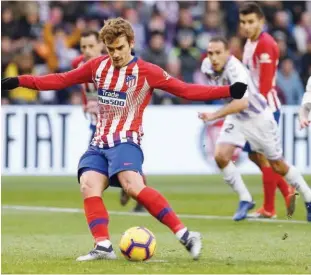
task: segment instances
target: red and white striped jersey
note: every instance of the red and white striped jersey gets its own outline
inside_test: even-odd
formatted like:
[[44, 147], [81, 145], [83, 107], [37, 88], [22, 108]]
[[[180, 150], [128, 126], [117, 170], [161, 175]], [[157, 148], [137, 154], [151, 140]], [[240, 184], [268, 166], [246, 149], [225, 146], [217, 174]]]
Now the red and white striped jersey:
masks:
[[[82, 97], [83, 105], [86, 105], [88, 100], [97, 100], [97, 89], [94, 83], [92, 82], [88, 83], [84, 83], [83, 86], [83, 92]], [[72, 68], [75, 69], [81, 66], [86, 62], [84, 57], [85, 56], [81, 55], [77, 57], [72, 61]]]
[[250, 71], [250, 75], [254, 85], [258, 90], [262, 94], [266, 97], [269, 106], [273, 113], [281, 108], [281, 104], [277, 95], [277, 91], [275, 89], [277, 67], [279, 60], [279, 52], [277, 44], [273, 38], [267, 32], [262, 32], [257, 41], [252, 41], [248, 39], [244, 47], [243, 62]]
[[[82, 83], [93, 82], [97, 89], [97, 94], [99, 109], [97, 118], [96, 132], [91, 144], [103, 148], [109, 148], [121, 143], [128, 142], [132, 142], [139, 144], [143, 134], [142, 125], [143, 113], [151, 98], [153, 90], [157, 88], [186, 99], [203, 101], [230, 97], [230, 90], [228, 85], [219, 87], [185, 83], [172, 77], [159, 67], [153, 64], [144, 61], [135, 57], [125, 66], [121, 68], [115, 68], [108, 56], [103, 56], [92, 59], [76, 69], [68, 72], [43, 76], [36, 76], [24, 75], [18, 77], [20, 86], [27, 87], [39, 90], [48, 90], [52, 89], [59, 90], [72, 85]], [[166, 123], [162, 121], [158, 123]]]

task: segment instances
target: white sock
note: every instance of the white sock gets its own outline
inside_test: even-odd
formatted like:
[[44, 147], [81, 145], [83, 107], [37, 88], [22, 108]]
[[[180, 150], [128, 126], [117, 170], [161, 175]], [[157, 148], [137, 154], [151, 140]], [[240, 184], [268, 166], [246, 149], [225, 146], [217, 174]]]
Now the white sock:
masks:
[[111, 243], [111, 241], [107, 239], [102, 241], [101, 241], [97, 243], [97, 245], [102, 246], [107, 248], [110, 247]]
[[185, 227], [186, 228], [180, 229], [177, 233], [176, 231], [175, 235], [179, 241], [188, 229]]
[[311, 190], [310, 188], [300, 173], [296, 167], [292, 166], [290, 166], [288, 171], [286, 175], [285, 176], [286, 181], [291, 185], [297, 189], [302, 195], [304, 199], [305, 202], [311, 202]]
[[227, 184], [230, 185], [235, 192], [238, 193], [240, 201], [246, 201], [250, 202], [252, 201], [252, 197], [244, 183], [242, 178], [236, 167], [231, 160], [228, 165], [225, 168], [221, 169], [223, 173], [224, 179]]

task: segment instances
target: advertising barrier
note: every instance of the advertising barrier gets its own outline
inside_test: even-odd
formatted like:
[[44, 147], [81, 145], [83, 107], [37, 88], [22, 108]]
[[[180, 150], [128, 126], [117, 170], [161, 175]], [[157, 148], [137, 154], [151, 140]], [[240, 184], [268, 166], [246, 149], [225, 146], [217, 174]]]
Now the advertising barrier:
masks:
[[[90, 136], [89, 123], [80, 106], [2, 106], [2, 123], [1, 127], [2, 139], [2, 175], [75, 175], [79, 159], [87, 148]], [[143, 125], [145, 133], [142, 144], [145, 157], [144, 170], [145, 174], [213, 174], [218, 172], [213, 156], [216, 139], [223, 121], [207, 124], [202, 123], [197, 116], [199, 111], [211, 111], [218, 107], [205, 105], [192, 105], [190, 106], [148, 106], [145, 112]], [[280, 126], [284, 155], [287, 161], [295, 165], [304, 173], [311, 174], [311, 128], [300, 130], [297, 115], [299, 106], [284, 106]], [[246, 154], [237, 150], [233, 159], [242, 173], [253, 174], [259, 173], [257, 167], [249, 161]]]

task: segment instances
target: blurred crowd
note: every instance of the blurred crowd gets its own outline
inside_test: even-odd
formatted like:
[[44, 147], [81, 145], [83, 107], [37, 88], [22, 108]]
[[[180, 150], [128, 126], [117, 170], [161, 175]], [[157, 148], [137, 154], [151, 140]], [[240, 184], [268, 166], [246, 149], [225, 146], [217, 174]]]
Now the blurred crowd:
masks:
[[[164, 69], [170, 74], [186, 82], [202, 83], [202, 77], [199, 72], [201, 61], [206, 55], [206, 49], [209, 39], [214, 35], [225, 35], [228, 39], [232, 54], [241, 59], [245, 41], [239, 30], [238, 13], [239, 6], [243, 1], [152, 1], [87, 1], [83, 2], [69, 1], [35, 1], [31, 2], [15, 1], [2, 1], [1, 21], [2, 27], [1, 40], [1, 61], [2, 77], [14, 76], [22, 74], [34, 74], [39, 75], [70, 70], [72, 60], [79, 55], [79, 41], [81, 32], [92, 29], [99, 30], [107, 18], [121, 16], [128, 20], [134, 28], [136, 39], [135, 54], [145, 60], [158, 65]], [[302, 97], [307, 79], [311, 74], [311, 2], [303, 1], [266, 1], [260, 2], [266, 15], [267, 22], [266, 29], [277, 41], [280, 51], [280, 61], [277, 76], [277, 89], [283, 104], [299, 104]], [[47, 91], [43, 93], [22, 88], [15, 89], [6, 93], [2, 91], [2, 104], [81, 104], [81, 87], [78, 85], [60, 92], [52, 91]], [[152, 99], [152, 104], [191, 104], [186, 101], [169, 95], [163, 91], [156, 90]]]

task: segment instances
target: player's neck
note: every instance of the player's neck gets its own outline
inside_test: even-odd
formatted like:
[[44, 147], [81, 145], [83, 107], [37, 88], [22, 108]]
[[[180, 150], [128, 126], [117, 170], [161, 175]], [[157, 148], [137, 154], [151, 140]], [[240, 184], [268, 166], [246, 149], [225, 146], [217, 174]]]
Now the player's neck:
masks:
[[259, 30], [258, 30], [256, 34], [252, 37], [249, 39], [253, 42], [258, 40], [260, 35], [261, 35], [262, 31], [261, 29]]

